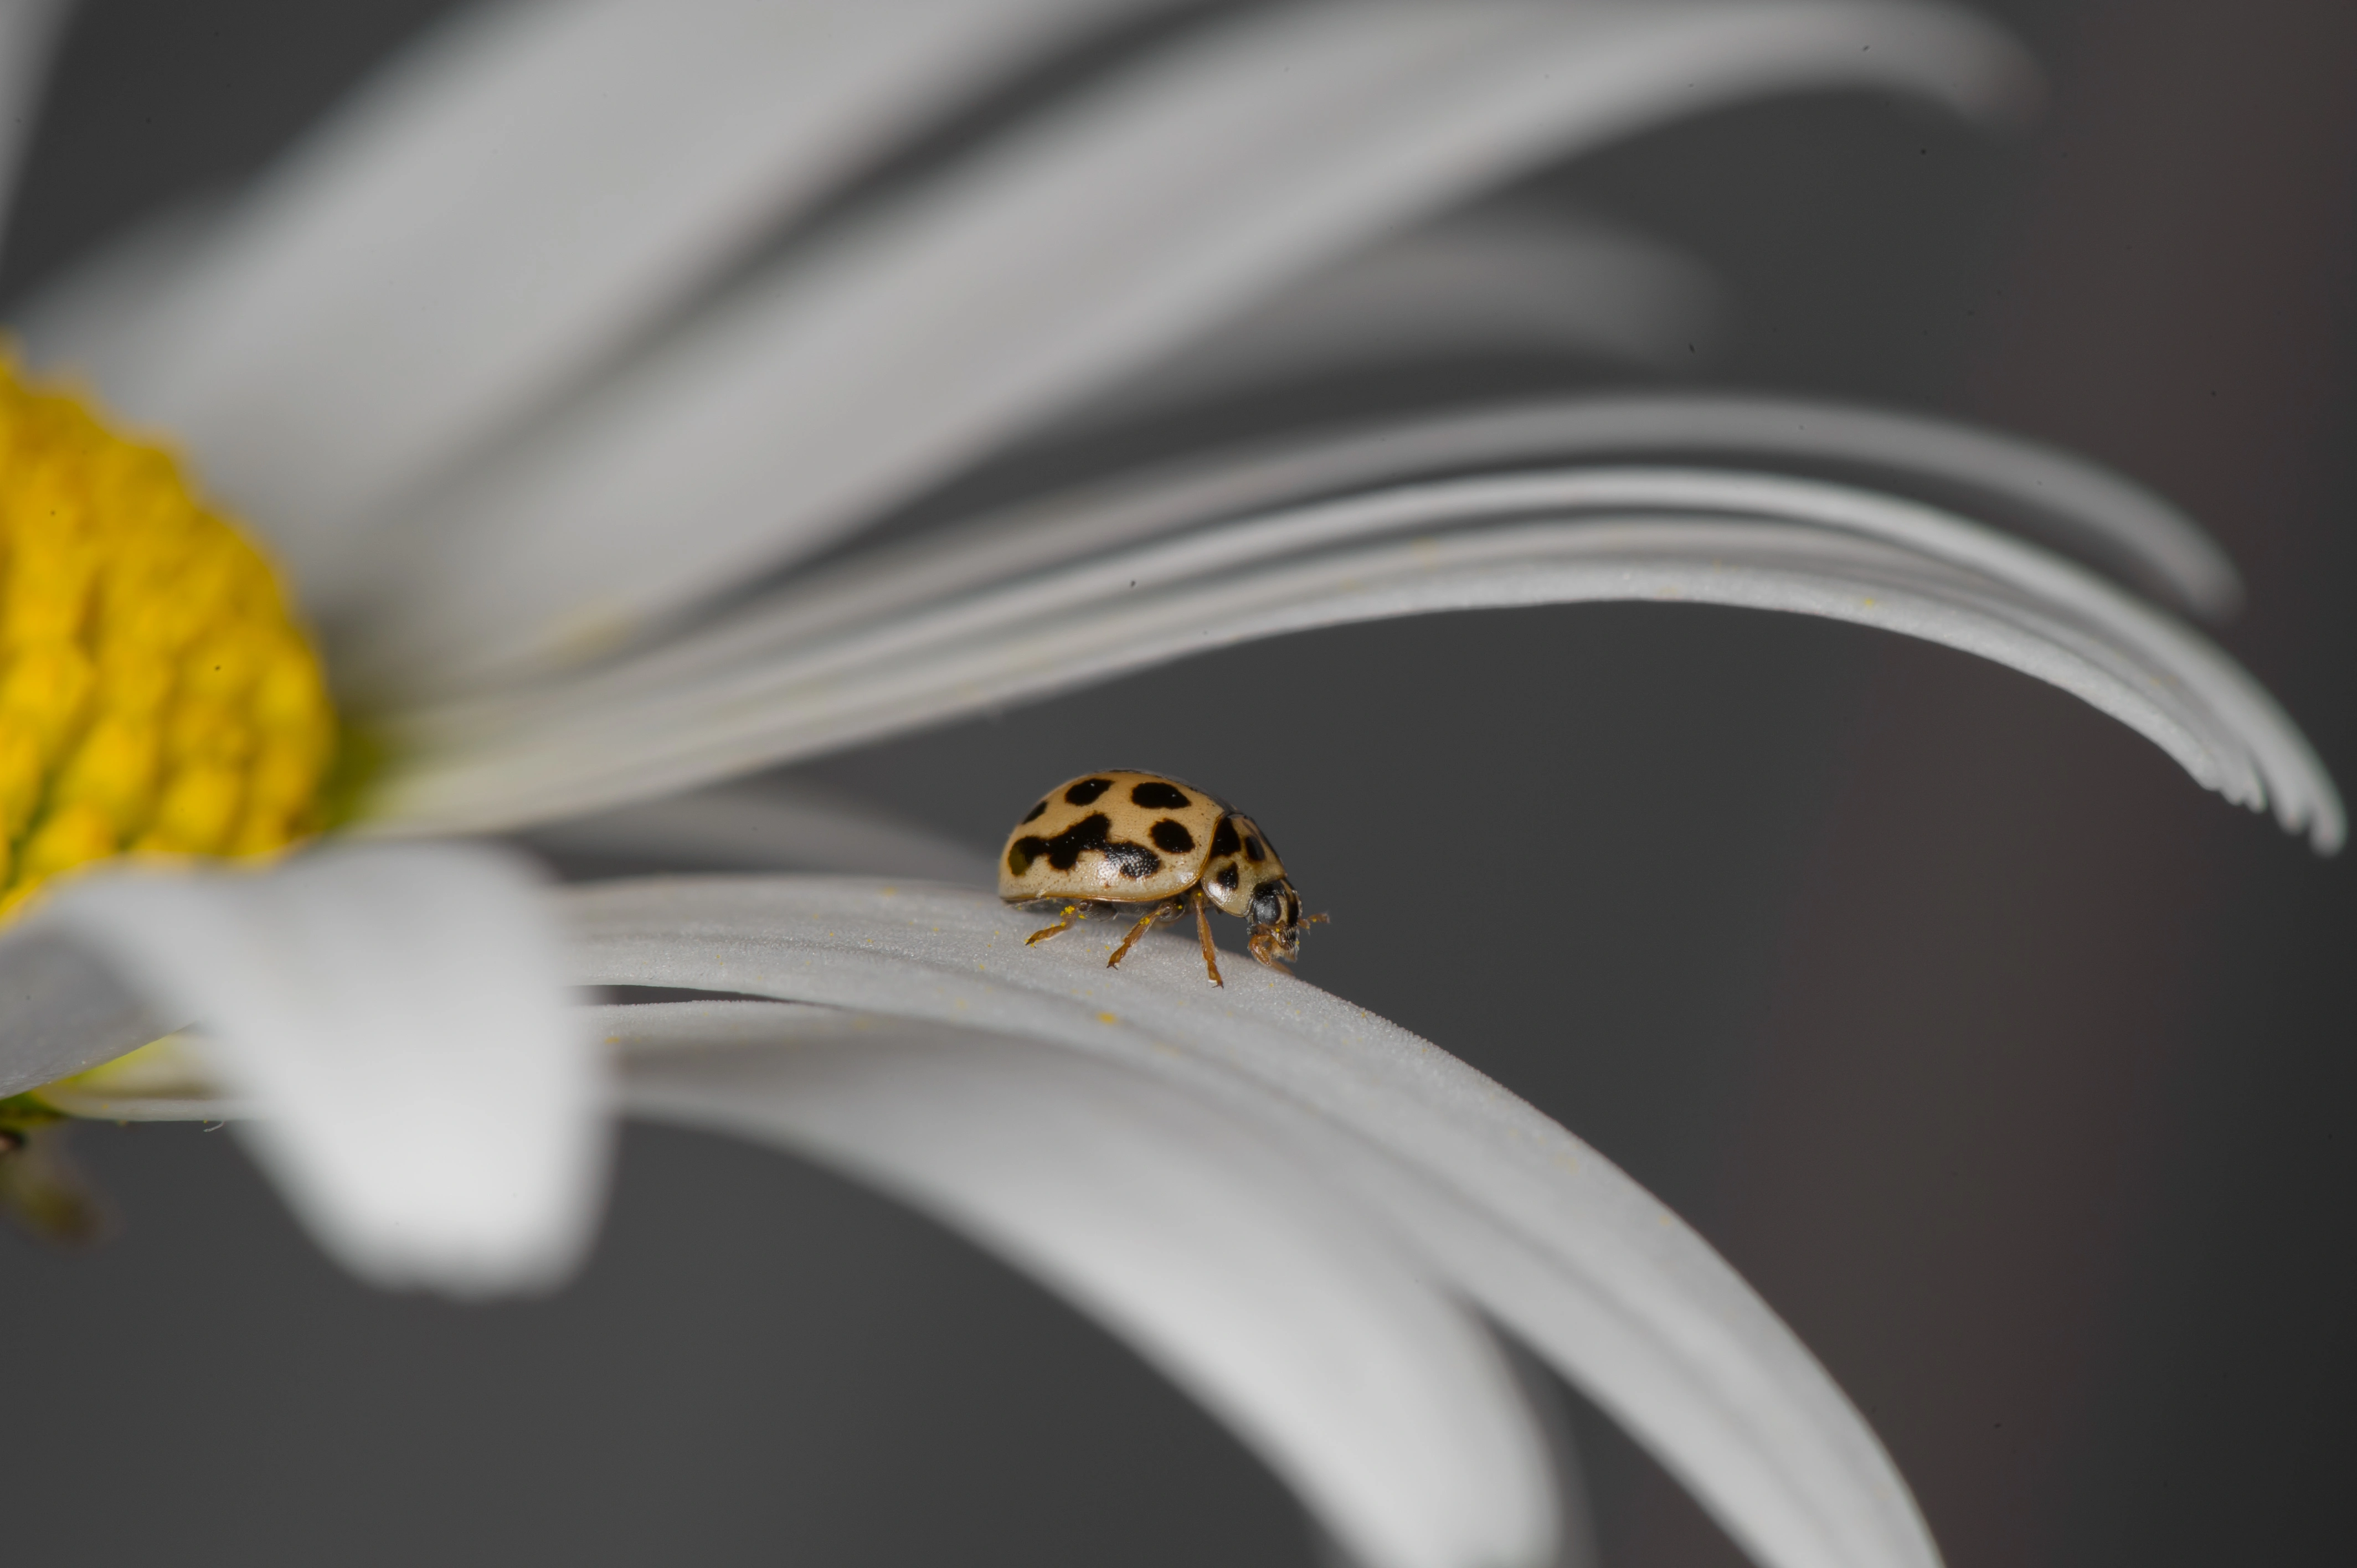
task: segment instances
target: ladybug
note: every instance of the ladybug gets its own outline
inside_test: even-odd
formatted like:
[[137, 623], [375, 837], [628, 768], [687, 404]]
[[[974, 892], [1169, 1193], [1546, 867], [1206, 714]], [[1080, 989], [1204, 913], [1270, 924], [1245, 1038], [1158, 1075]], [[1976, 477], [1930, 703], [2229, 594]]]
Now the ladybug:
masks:
[[1086, 917], [1092, 907], [1150, 905], [1107, 961], [1115, 967], [1149, 927], [1194, 909], [1210, 982], [1222, 985], [1205, 904], [1250, 921], [1249, 951], [1269, 968], [1297, 960], [1302, 925], [1325, 920], [1323, 914], [1306, 918], [1269, 838], [1254, 823], [1204, 790], [1157, 773], [1110, 769], [1072, 779], [1041, 799], [1014, 829], [1002, 853], [997, 889], [1006, 903], [1029, 907], [1061, 905], [1060, 919], [1027, 938], [1027, 946], [1054, 937]]

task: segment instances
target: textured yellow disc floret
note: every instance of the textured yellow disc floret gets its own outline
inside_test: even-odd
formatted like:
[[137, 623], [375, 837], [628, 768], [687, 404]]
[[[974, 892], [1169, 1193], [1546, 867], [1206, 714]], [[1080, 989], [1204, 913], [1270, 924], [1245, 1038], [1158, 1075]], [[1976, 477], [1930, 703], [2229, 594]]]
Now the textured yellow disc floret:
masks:
[[232, 524], [200, 503], [170, 454], [113, 434], [74, 395], [27, 383], [0, 363], [0, 918], [14, 910], [46, 879], [79, 865], [128, 852], [206, 855], [265, 855], [318, 830], [321, 789], [334, 750], [337, 725], [316, 655], [290, 611], [273, 567]]

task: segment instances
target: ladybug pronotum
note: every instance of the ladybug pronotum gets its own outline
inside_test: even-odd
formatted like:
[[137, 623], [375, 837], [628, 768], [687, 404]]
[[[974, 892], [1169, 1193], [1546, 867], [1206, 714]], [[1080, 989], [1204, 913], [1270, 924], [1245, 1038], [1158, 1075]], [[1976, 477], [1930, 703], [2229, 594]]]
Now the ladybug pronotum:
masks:
[[1040, 800], [1015, 828], [1001, 855], [998, 884], [1001, 897], [1012, 906], [1061, 905], [1060, 919], [1028, 937], [1027, 945], [1049, 940], [1085, 917], [1092, 906], [1150, 906], [1107, 960], [1115, 967], [1152, 924], [1178, 918], [1192, 906], [1211, 983], [1222, 985], [1206, 905], [1249, 921], [1249, 951], [1269, 968], [1297, 959], [1301, 928], [1326, 917], [1302, 917], [1299, 901], [1268, 838], [1254, 822], [1203, 790], [1157, 774], [1110, 769], [1072, 779]]

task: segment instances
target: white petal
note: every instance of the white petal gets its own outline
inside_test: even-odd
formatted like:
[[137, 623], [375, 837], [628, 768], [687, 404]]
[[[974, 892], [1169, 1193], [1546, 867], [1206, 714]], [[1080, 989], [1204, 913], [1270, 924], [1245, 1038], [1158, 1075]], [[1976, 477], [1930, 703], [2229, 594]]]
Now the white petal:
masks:
[[1037, 1038], [1110, 1058], [1279, 1124], [1298, 1157], [1353, 1194], [1491, 1316], [1509, 1326], [1629, 1427], [1760, 1563], [1773, 1568], [1931, 1567], [1938, 1559], [1904, 1486], [1862, 1420], [1788, 1329], [1699, 1238], [1598, 1154], [1447, 1053], [1348, 1004], [1247, 961], [1230, 961], [1225, 990], [1208, 988], [1190, 937], [1149, 936], [1117, 972], [1103, 967], [1115, 929], [1089, 925], [1037, 949], [1022, 943], [1038, 920], [982, 894], [818, 878], [746, 878], [619, 884], [571, 891], [584, 982], [693, 987], [803, 1000]]
[[268, 1113], [259, 1101], [231, 1097], [222, 1085], [215, 1064], [221, 1051], [218, 1044], [192, 1031], [179, 1031], [150, 1041], [142, 1047], [69, 1078], [39, 1085], [38, 1097], [46, 1105], [75, 1117], [122, 1122], [178, 1121], [246, 1121]]
[[0, 935], [0, 1096], [14, 1094], [124, 1055], [167, 1033], [187, 1020], [156, 1005], [124, 983], [102, 954], [69, 932], [21, 922]]
[[1695, 343], [1712, 337], [1718, 293], [1701, 265], [1665, 245], [1603, 220], [1566, 214], [1498, 212], [1458, 218], [1387, 241], [1297, 285], [1149, 370], [1140, 381], [1083, 406], [1063, 431], [1145, 419], [1163, 409], [1426, 358], [1465, 355], [1584, 355], [1652, 366], [1689, 363]]
[[392, 811], [428, 828], [649, 794], [909, 729], [1235, 642], [1336, 624], [1441, 610], [1601, 600], [1671, 600], [1782, 610], [1879, 627], [1973, 652], [2069, 691], [2151, 738], [2202, 784], [2255, 809], [2272, 804], [2279, 822], [2330, 851], [2345, 823], [2335, 788], [2297, 727], [2234, 662], [2194, 632], [2066, 561], [1934, 510], [1834, 485], [1712, 471], [1591, 469], [1444, 481], [1286, 510], [1132, 550], [795, 646], [744, 629], [690, 643], [544, 699], [538, 713], [494, 702], [445, 717], [445, 733], [414, 754], [416, 770], [387, 786]]
[[549, 908], [537, 880], [512, 858], [457, 844], [327, 849], [263, 873], [178, 875], [134, 871], [100, 873], [59, 889], [16, 940], [70, 938], [105, 956], [159, 1011], [201, 1021], [209, 1031], [204, 1051], [229, 1094], [265, 1112], [244, 1133], [296, 1213], [328, 1251], [371, 1282], [471, 1294], [553, 1284], [579, 1262], [593, 1231], [606, 1135], [600, 1072], [573, 1018]]
[[106, 392], [138, 382], [173, 325], [178, 286], [187, 284], [221, 229], [228, 205], [218, 193], [188, 197], [162, 207], [48, 279], [11, 314], [28, 362], [46, 372], [61, 374]]
[[[1539, 1563], [1555, 1521], [1548, 1469], [1580, 1504], [1571, 1459], [1545, 1457], [1490, 1341], [1340, 1201], [1285, 1157], [1275, 1138], [1164, 1081], [1021, 1039], [789, 1004], [697, 1003], [584, 1009], [588, 1027], [626, 1063], [625, 1102], [638, 1112], [775, 1141], [907, 1197], [1045, 1280], [1132, 1342], [1239, 1431], [1371, 1564]], [[121, 1120], [237, 1120], [259, 1109], [223, 1095], [193, 1042], [179, 1035], [82, 1079], [42, 1089], [45, 1101], [74, 1114]]]
[[366, 679], [409, 687], [496, 663], [581, 656], [764, 565], [814, 549], [1049, 412], [1352, 249], [1520, 169], [1711, 104], [1799, 87], [1859, 84], [1910, 91], [1974, 107], [2010, 99], [2025, 68], [1998, 34], [1962, 13], [1919, 5], [1827, 0], [1729, 0], [1684, 5], [1337, 4], [1253, 8], [1039, 123], [815, 251], [792, 258], [430, 509], [433, 542], [401, 564], [413, 572], [350, 650]]
[[1030, 1040], [865, 1015], [766, 1004], [690, 1004], [599, 1010], [607, 1040], [630, 1056], [626, 1101], [632, 1111], [777, 1143], [896, 1193], [1006, 1257], [1114, 1329], [1234, 1429], [1370, 1568], [1478, 1568], [1551, 1561], [1556, 1518], [1542, 1443], [1489, 1336], [1407, 1263], [1395, 1245], [1287, 1156], [1276, 1129], [1152, 1076]]
[[37, 123], [48, 69], [70, 10], [65, 0], [0, 0], [0, 217], [7, 213], [25, 145]]
[[996, 881], [991, 856], [917, 826], [798, 781], [769, 781], [646, 800], [596, 814], [537, 826], [522, 835], [532, 846], [556, 854], [586, 854], [658, 862], [679, 869], [852, 871], [986, 886]]
[[764, 601], [773, 622], [764, 634], [780, 646], [841, 626], [880, 620], [913, 607], [1186, 528], [1422, 478], [1474, 471], [1678, 456], [1754, 468], [1789, 461], [1860, 479], [1921, 500], [1954, 502], [2084, 556], [2155, 596], [2212, 618], [2232, 612], [2243, 593], [2233, 562], [2199, 524], [2158, 496], [2074, 455], [1994, 431], [1879, 409], [1791, 397], [1642, 393], [1562, 398], [1385, 419], [1117, 476], [1072, 494], [1049, 496], [897, 548], [874, 552], [808, 575]]
[[[210, 482], [241, 504], [287, 556], [318, 607], [360, 586], [345, 573], [350, 530], [639, 331], [788, 211], [807, 203], [933, 113], [1067, 34], [1126, 10], [1119, 0], [815, 0], [753, 5], [742, 0], [576, 0], [482, 8], [436, 34], [342, 109], [217, 235], [199, 268], [180, 278], [137, 354], [104, 353], [105, 390], [133, 415], [173, 430], [197, 450]], [[54, 323], [44, 349], [74, 360], [86, 351]]]

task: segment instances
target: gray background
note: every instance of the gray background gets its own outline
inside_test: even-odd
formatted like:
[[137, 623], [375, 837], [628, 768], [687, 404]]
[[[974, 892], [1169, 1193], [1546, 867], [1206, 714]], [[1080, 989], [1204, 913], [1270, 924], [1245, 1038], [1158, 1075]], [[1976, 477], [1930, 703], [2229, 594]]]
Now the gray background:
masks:
[[[1532, 1099], [1674, 1203], [1758, 1285], [1875, 1422], [1956, 1565], [2342, 1562], [2357, 1271], [2350, 1248], [2352, 875], [2193, 789], [2158, 753], [2064, 697], [1962, 657], [1850, 628], [1706, 608], [1604, 607], [1432, 618], [1265, 644], [832, 761], [809, 771], [986, 846], [1044, 781], [1118, 762], [1210, 781], [1270, 824], [1327, 927], [1312, 933], [1301, 973], [1433, 1037]], [[1224, 1434], [1063, 1305], [932, 1227], [834, 1178], [748, 1147], [638, 1129], [627, 1137], [613, 1217], [587, 1276], [551, 1302], [471, 1311], [365, 1293], [314, 1256], [227, 1137], [189, 1128], [87, 1129], [79, 1147], [125, 1217], [119, 1240], [75, 1260], [0, 1235], [0, 1340], [9, 1351], [0, 1478], [12, 1558], [44, 1563], [743, 1562], [1303, 1563], [1309, 1550], [1291, 1503]], [[1949, 413], [2071, 445], [2166, 491], [2212, 526], [2249, 573], [2252, 610], [2223, 636], [2302, 720], [2343, 782], [2357, 781], [2350, 512], [2357, 495], [2357, 10], [2341, 0], [2083, 0], [1996, 6], [2051, 68], [2056, 101], [2039, 127], [2007, 143], [1883, 102], [1834, 95], [1717, 114], [1501, 194], [1513, 201], [1580, 200], [1678, 239], [1718, 270], [1736, 313], [1699, 381], [1824, 392]], [[81, 9], [38, 129], [0, 285], [11, 297], [156, 202], [248, 173], [432, 9], [407, 4], [94, 2]], [[1735, 1554], [1649, 1462], [1581, 1409], [1608, 1563], [1727, 1563]], [[1445, 365], [1203, 416], [1200, 429], [1270, 425], [1350, 403], [1597, 379], [1594, 366]], [[969, 499], [1104, 454], [1048, 446], [963, 485]], [[1437, 895], [1394, 847], [1439, 822], [1463, 848]]]

